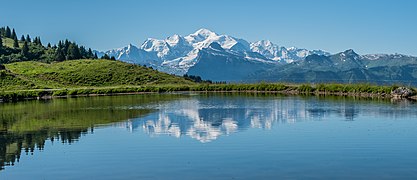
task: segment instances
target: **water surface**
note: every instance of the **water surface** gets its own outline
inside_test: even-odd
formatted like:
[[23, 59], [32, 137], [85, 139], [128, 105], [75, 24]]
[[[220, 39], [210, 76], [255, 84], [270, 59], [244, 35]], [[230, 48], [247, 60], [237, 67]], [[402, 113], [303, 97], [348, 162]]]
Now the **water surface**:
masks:
[[353, 178], [370, 179], [413, 179], [417, 177], [417, 105], [410, 102], [392, 102], [384, 100], [362, 100], [351, 98], [334, 98], [247, 94], [163, 94], [161, 95], [143, 95], [57, 99], [49, 101], [32, 101], [0, 104], [0, 179], [167, 179], [238, 179], [271, 178], [295, 179], [328, 178], [349, 179]]

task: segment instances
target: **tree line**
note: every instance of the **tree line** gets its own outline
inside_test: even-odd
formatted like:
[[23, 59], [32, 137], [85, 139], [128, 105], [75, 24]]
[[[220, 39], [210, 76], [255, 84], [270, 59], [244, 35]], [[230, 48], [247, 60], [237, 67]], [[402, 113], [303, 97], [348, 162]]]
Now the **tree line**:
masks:
[[[25, 35], [21, 35], [19, 40], [15, 29], [8, 26], [0, 28], [0, 64], [16, 62], [23, 61], [33, 61], [50, 62], [80, 59], [98, 59], [97, 53], [94, 53], [91, 48], [87, 48], [83, 46], [78, 45], [76, 42], [72, 42], [68, 40], [60, 41], [56, 44], [52, 46], [49, 42], [46, 46], [43, 45], [40, 37], [34, 37], [33, 40], [29, 34]], [[101, 57], [101, 59], [110, 59], [115, 60], [115, 57], [110, 57], [106, 54]], [[9, 42], [12, 41], [12, 44]]]

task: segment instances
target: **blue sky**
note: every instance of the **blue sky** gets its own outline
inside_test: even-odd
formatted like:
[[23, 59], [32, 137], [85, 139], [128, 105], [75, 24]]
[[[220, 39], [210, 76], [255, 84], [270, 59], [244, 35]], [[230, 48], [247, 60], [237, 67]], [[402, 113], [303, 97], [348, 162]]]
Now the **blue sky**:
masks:
[[147, 37], [164, 38], [173, 34], [187, 35], [201, 28], [207, 28], [220, 34], [226, 34], [252, 41], [267, 39], [281, 46], [293, 46], [311, 49], [322, 49], [335, 53], [351, 48], [360, 54], [373, 53], [399, 53], [417, 56], [417, 1], [411, 0], [316, 0], [299, 0], [295, 1], [265, 0], [152, 0], [145, 1], [137, 0], [64, 0], [10, 0], [0, 5], [0, 26], [10, 26], [16, 28], [18, 34], [28, 33], [34, 36], [41, 36], [44, 43], [49, 42], [56, 43], [58, 40], [68, 38], [93, 49], [104, 50], [121, 47], [131, 43], [139, 46]]

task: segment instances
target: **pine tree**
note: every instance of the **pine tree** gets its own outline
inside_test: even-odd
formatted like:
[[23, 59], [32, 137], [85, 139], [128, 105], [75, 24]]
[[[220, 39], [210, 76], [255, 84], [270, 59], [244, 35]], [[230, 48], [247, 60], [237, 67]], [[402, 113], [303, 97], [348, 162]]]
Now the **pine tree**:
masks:
[[103, 59], [110, 59], [109, 55], [105, 54], [100, 58]]
[[26, 39], [26, 40], [29, 44], [31, 42], [31, 38], [30, 38], [29, 34], [27, 34]]
[[21, 50], [21, 54], [25, 57], [28, 57], [29, 47], [28, 48], [28, 44], [25, 40], [23, 46]]
[[[55, 50], [54, 59], [56, 61], [63, 61], [65, 60], [65, 56], [61, 47], [59, 46], [58, 45], [56, 52]], [[60, 42], [61, 44], [61, 41]]]
[[15, 48], [19, 48], [19, 46], [18, 41], [16, 35], [14, 38], [14, 42], [13, 47]]
[[11, 36], [12, 39], [16, 39], [15, 38], [17, 39], [17, 36], [14, 28], [13, 28]]
[[25, 37], [26, 36], [22, 35], [20, 41], [26, 41]]
[[84, 58], [84, 59], [88, 58], [87, 55], [87, 51], [84, 46], [80, 46], [79, 49], [80, 54], [80, 58]]
[[47, 48], [51, 48], [51, 44], [49, 42], [47, 45]]
[[89, 48], [88, 51], [88, 58], [90, 59], [94, 59], [94, 55], [91, 48]]
[[6, 38], [10, 38], [11, 36], [11, 31], [9, 27], [8, 26], [6, 27], [5, 36]]
[[38, 45], [42, 46], [42, 43], [40, 37], [38, 37]]
[[5, 34], [5, 27], [1, 27], [0, 30], [0, 36], [3, 36], [4, 38]]
[[3, 46], [3, 43], [1, 35], [0, 38], [0, 50]]
[[98, 59], [98, 56], [96, 52], [94, 54], [94, 59]]
[[79, 59], [81, 58], [80, 55], [80, 51], [78, 47], [75, 43], [70, 43], [68, 48], [67, 53], [66, 59], [69, 60]]

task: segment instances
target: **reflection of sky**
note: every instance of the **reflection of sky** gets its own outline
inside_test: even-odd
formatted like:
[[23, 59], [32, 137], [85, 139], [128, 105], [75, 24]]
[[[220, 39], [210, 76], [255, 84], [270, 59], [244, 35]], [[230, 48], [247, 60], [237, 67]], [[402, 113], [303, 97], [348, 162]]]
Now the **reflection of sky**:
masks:
[[[250, 128], [272, 129], [275, 124], [286, 123], [293, 123], [305, 121], [314, 121], [331, 120], [333, 116], [341, 117], [347, 121], [352, 121], [359, 116], [360, 112], [365, 116], [370, 116], [377, 117], [383, 115], [397, 116], [402, 112], [400, 107], [384, 106], [378, 109], [379, 104], [361, 104], [354, 101], [346, 101], [342, 100], [334, 101], [324, 101], [314, 97], [307, 99], [296, 97], [278, 98], [280, 97], [259, 98], [237, 97], [212, 97], [208, 98], [195, 96], [188, 99], [183, 99], [163, 104], [151, 106], [159, 111], [142, 118], [134, 119], [127, 121], [127, 127], [132, 130], [142, 129], [151, 136], [166, 135], [173, 136], [178, 138], [184, 135], [191, 137], [201, 142], [209, 142], [215, 140], [223, 135], [227, 135]], [[144, 107], [133, 107], [136, 108], [146, 108]]]

